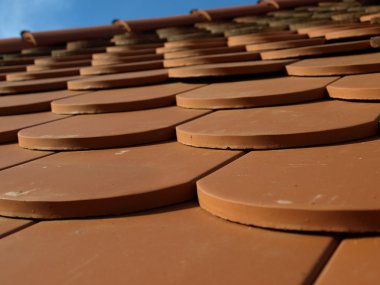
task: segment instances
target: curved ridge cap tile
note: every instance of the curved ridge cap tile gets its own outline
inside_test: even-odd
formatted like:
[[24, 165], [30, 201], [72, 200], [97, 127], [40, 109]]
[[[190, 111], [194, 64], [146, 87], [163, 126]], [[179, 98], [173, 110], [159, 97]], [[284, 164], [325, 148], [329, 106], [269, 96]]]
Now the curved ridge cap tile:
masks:
[[379, 80], [380, 76], [380, 73], [375, 73], [371, 74], [356, 75], [346, 76], [331, 84], [327, 88], [330, 97], [332, 98], [352, 100], [380, 100], [380, 84]]
[[25, 31], [21, 33], [22, 38], [26, 41], [32, 44], [37, 46], [52, 45], [61, 43], [65, 43], [70, 41], [83, 40], [87, 40], [103, 38], [110, 38], [115, 35], [120, 34], [125, 32], [125, 29], [123, 27], [112, 25], [104, 25], [102, 26], [96, 26], [81, 28], [72, 29], [54, 30], [37, 32], [33, 32]]
[[252, 5], [246, 5], [230, 7], [211, 9], [195, 9], [191, 11], [191, 14], [199, 15], [209, 21], [212, 21], [224, 19], [228, 19], [236, 17], [252, 15], [256, 15], [265, 14], [272, 11], [277, 10], [272, 7], [268, 6], [254, 4]]
[[161, 60], [157, 60], [155, 61], [135, 62], [131, 63], [119, 64], [100, 66], [95, 66], [85, 67], [80, 69], [80, 74], [83, 75], [100, 75], [118, 73], [131, 72], [140, 71], [144, 71], [158, 69], [162, 69], [163, 67], [163, 61]]
[[[185, 147], [175, 142], [119, 149], [101, 150], [94, 152], [65, 152], [56, 154], [18, 166], [0, 172], [3, 187], [0, 191], [0, 213], [5, 216], [20, 217], [30, 217], [44, 219], [83, 217], [127, 213], [149, 209], [177, 203], [194, 199], [195, 193], [195, 181], [213, 169], [233, 159], [240, 152], [214, 151]], [[33, 187], [27, 186], [33, 182]]]
[[37, 93], [19, 94], [16, 96], [0, 96], [0, 116], [11, 115], [23, 114], [28, 113], [33, 113], [46, 111], [50, 111], [51, 107], [49, 106], [51, 101], [65, 98], [81, 94], [84, 92], [76, 91], [71, 91], [63, 90], [61, 91], [53, 91]]
[[70, 76], [68, 77], [63, 77], [43, 79], [31, 80], [22, 81], [8, 82], [0, 82], [0, 95], [16, 94], [19, 93], [38, 92], [49, 91], [62, 89], [66, 89], [68, 81], [79, 78], [79, 76]]
[[156, 29], [177, 26], [183, 26], [192, 25], [196, 23], [205, 21], [205, 19], [198, 15], [177, 15], [179, 16], [166, 17], [154, 18], [134, 20], [116, 20], [112, 23], [116, 26], [120, 26], [130, 32], [135, 32], [155, 30]]
[[379, 254], [380, 250], [379, 246], [380, 242], [378, 235], [373, 237], [361, 237], [344, 239], [332, 256], [329, 262], [323, 270], [315, 283], [317, 285], [336, 284], [340, 282], [347, 285], [358, 284], [366, 285], [377, 284], [379, 279], [378, 266], [380, 259]]
[[[310, 284], [335, 248], [338, 241], [329, 236], [305, 235], [252, 228], [225, 222], [206, 213], [194, 203], [185, 204], [128, 216], [102, 219], [81, 219], [55, 222], [55, 221], [39, 223], [2, 240], [0, 247], [1, 252], [0, 265], [3, 270], [2, 279], [3, 285], [18, 284], [43, 284], [47, 275], [51, 284], [59, 284], [71, 278], [73, 269], [87, 261], [90, 265], [81, 267], [80, 272], [75, 277], [75, 284], [98, 284], [106, 282], [110, 284], [215, 284], [221, 285], [254, 283], [262, 285], [279, 284]], [[239, 260], [238, 265], [232, 265], [230, 260]], [[104, 279], [104, 271], [110, 272]]]
[[234, 62], [245, 61], [251, 61], [259, 59], [259, 53], [255, 52], [237, 52], [235, 53], [226, 53], [210, 55], [198, 56], [182, 58], [174, 59], [170, 59], [164, 60], [164, 67], [168, 68], [175, 67], [187, 66], [192, 65], [209, 64], [220, 63]]
[[50, 152], [38, 152], [40, 151], [27, 150], [19, 147], [18, 144], [1, 144], [0, 147], [0, 170], [31, 161], [40, 158], [44, 157], [53, 153]]
[[230, 149], [272, 149], [307, 146], [330, 144], [375, 136], [378, 131], [378, 123], [380, 112], [380, 104], [356, 103], [340, 101], [322, 101], [313, 103], [250, 109], [217, 111], [203, 117], [181, 125], [176, 128], [178, 141], [184, 144], [199, 147]]
[[246, 47], [247, 51], [256, 51], [258, 52], [263, 51], [280, 49], [293, 48], [308, 46], [320, 45], [325, 43], [325, 39], [321, 38], [318, 38], [314, 39], [307, 39], [280, 41], [257, 44], [250, 45], [249, 43]]
[[38, 71], [20, 72], [7, 74], [6, 76], [6, 80], [9, 81], [21, 81], [39, 79], [55, 78], [59, 77], [63, 77], [80, 75], [80, 72], [78, 67], [68, 67], [70, 68], [54, 69], [53, 69]]
[[70, 98], [58, 100], [51, 103], [52, 112], [59, 114], [85, 114], [104, 113], [130, 111], [148, 109], [175, 105], [175, 95], [184, 92], [204, 86], [203, 84], [167, 83], [169, 84], [162, 84], [149, 86], [133, 87], [122, 89], [115, 89], [92, 92]]
[[36, 125], [45, 123], [56, 120], [68, 117], [64, 115], [59, 115], [53, 114], [49, 112], [40, 112], [42, 113], [37, 113], [17, 115], [2, 116], [0, 122], [0, 143], [14, 142], [17, 141], [17, 132], [22, 129]]
[[262, 59], [280, 59], [300, 57], [306, 56], [323, 55], [327, 54], [348, 52], [365, 50], [367, 49], [371, 49], [370, 40], [364, 40], [362, 41], [356, 41], [340, 43], [325, 44], [312, 46], [292, 48], [273, 51], [265, 51], [260, 53]]
[[168, 78], [168, 71], [163, 69], [158, 70], [133, 72], [113, 74], [109, 75], [93, 76], [83, 79], [73, 81], [69, 81], [67, 84], [69, 90], [88, 90], [113, 88], [122, 87], [134, 86], [148, 84], [160, 83], [166, 81]]
[[286, 69], [289, 75], [302, 76], [320, 76], [343, 75], [367, 73], [378, 72], [380, 71], [380, 53], [372, 53], [364, 54], [340, 56], [328, 57], [302, 60], [286, 66]]
[[2, 53], [13, 52], [17, 52], [30, 47], [32, 46], [29, 44], [24, 40], [20, 38], [6, 38], [4, 39], [0, 39], [0, 52]]
[[264, 106], [292, 104], [320, 99], [326, 97], [326, 86], [340, 77], [307, 78], [297, 77], [280, 77], [275, 78], [244, 81], [225, 83], [215, 83], [197, 89], [182, 93], [176, 96], [177, 106], [186, 108], [205, 109], [218, 109], [241, 108], [257, 107]]
[[380, 152], [380, 139], [340, 145], [299, 149], [282, 150], [250, 153], [198, 182], [198, 195], [201, 207], [223, 218], [245, 224], [278, 229], [310, 231], [341, 232], [376, 232], [380, 231], [378, 220], [380, 208], [377, 198], [378, 192], [378, 179]]
[[26, 129], [21, 130], [18, 134], [19, 145], [25, 148], [43, 150], [70, 150], [93, 149], [119, 147], [163, 141], [175, 138], [175, 126], [184, 122], [191, 120], [208, 113], [208, 111], [200, 110], [189, 110], [173, 106], [169, 107], [137, 111], [104, 114], [75, 116], [54, 122]]
[[261, 5], [268, 5], [272, 6], [277, 9], [282, 9], [295, 8], [305, 6], [311, 6], [319, 4], [321, 2], [338, 2], [335, 0], [336, 1], [326, 0], [299, 0], [260, 0], [259, 3]]
[[378, 27], [368, 27], [352, 29], [338, 31], [336, 32], [331, 32], [326, 34], [325, 37], [328, 40], [346, 39], [347, 38], [362, 37], [378, 35], [380, 34], [380, 26], [376, 26]]
[[264, 73], [277, 72], [282, 71], [287, 64], [294, 62], [294, 60], [275, 60], [271, 61], [259, 61], [237, 62], [222, 63], [199, 65], [191, 66], [187, 67], [171, 68], [168, 69], [169, 78], [179, 78], [196, 77], [219, 76], [241, 75], [248, 74], [257, 74]]

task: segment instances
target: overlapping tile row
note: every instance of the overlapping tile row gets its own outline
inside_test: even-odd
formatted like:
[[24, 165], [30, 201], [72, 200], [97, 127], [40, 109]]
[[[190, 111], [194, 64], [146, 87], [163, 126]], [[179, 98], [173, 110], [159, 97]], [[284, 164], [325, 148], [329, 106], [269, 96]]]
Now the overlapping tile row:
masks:
[[[0, 154], [0, 215], [8, 217], [0, 220], [1, 267], [5, 268], [4, 283], [41, 282], [38, 272], [53, 260], [44, 252], [54, 252], [60, 263], [48, 269], [55, 282], [90, 284], [125, 281], [142, 284], [169, 283], [165, 274], [170, 274], [172, 283], [244, 283], [254, 281], [261, 284], [306, 284], [335, 282], [343, 270], [351, 270], [353, 266], [342, 261], [376, 248], [376, 239], [363, 238], [363, 245], [355, 252], [357, 242], [346, 239], [345, 233], [378, 232], [377, 176], [380, 108], [377, 79], [380, 68], [375, 36], [380, 34], [378, 23], [379, 6], [350, 1], [314, 1], [268, 0], [255, 5], [211, 10], [195, 10], [189, 15], [143, 20], [116, 20], [113, 25], [45, 32], [23, 32], [23, 40], [5, 40], [0, 63]], [[32, 219], [64, 219], [98, 217], [93, 219], [42, 222], [35, 225]], [[95, 268], [114, 272], [107, 280], [88, 272], [99, 272]], [[358, 272], [372, 276], [374, 268], [362, 266]], [[275, 232], [264, 228], [297, 231], [301, 233]], [[133, 214], [105, 219], [98, 216]], [[117, 257], [111, 269], [108, 262]], [[233, 266], [235, 257], [240, 266]], [[190, 201], [175, 207], [170, 205]], [[36, 240], [44, 237], [40, 246]], [[355, 274], [347, 279], [357, 280]]]

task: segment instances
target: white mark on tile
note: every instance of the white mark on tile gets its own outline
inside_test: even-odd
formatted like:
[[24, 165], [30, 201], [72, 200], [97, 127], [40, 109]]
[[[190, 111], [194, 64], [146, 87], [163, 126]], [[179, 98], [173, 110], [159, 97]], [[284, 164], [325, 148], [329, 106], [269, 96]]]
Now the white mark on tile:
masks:
[[122, 155], [130, 151], [131, 150], [123, 150], [121, 151], [116, 152], [113, 154], [118, 155]]
[[315, 196], [310, 202], [312, 204], [314, 204], [324, 196], [321, 194], [319, 194]]
[[277, 202], [276, 200], [277, 204], [288, 205], [294, 203], [292, 201], [286, 200], [277, 200]]
[[18, 191], [20, 192], [12, 191], [4, 193], [4, 196], [12, 197], [16, 197], [29, 194], [30, 193], [37, 190], [38, 189], [30, 189], [32, 190], [24, 191]]

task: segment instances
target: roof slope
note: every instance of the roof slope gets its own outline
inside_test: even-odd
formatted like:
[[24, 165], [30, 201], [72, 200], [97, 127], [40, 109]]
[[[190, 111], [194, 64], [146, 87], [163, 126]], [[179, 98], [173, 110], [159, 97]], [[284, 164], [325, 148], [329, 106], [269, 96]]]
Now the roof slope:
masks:
[[110, 25], [54, 31], [23, 31], [20, 38], [0, 39], [0, 252], [1, 284], [49, 283], [56, 284], [250, 284], [338, 284], [378, 284], [380, 209], [379, 197], [380, 149], [379, 127], [380, 105], [379, 6], [366, 1], [263, 0], [259, 4], [207, 10], [196, 9], [186, 15], [138, 20], [116, 20]]

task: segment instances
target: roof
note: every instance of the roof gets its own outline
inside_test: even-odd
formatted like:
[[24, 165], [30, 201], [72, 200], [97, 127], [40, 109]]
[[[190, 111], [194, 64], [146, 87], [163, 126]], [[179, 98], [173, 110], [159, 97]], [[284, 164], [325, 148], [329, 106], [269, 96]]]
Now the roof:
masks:
[[138, 20], [116, 19], [109, 25], [52, 31], [22, 31], [20, 38], [0, 39], [0, 260], [1, 284], [243, 284], [378, 284], [380, 255], [380, 194], [379, 190], [380, 156], [379, 122], [380, 114], [380, 37], [380, 6], [372, 1], [264, 0], [258, 4], [207, 10], [197, 9], [186, 15]]

